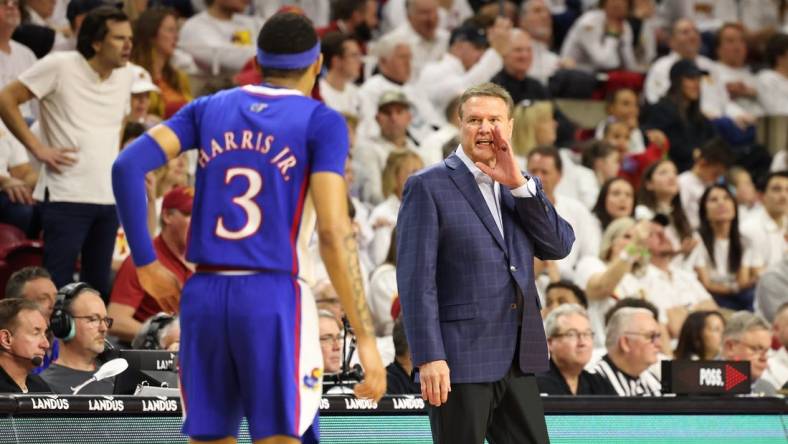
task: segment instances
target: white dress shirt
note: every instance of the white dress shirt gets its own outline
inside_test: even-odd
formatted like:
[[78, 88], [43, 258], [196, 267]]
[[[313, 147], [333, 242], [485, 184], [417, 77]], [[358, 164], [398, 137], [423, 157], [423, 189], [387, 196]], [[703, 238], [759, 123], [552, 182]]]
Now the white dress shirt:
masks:
[[764, 69], [757, 74], [757, 82], [758, 100], [763, 107], [766, 115], [788, 115], [788, 77], [787, 77], [772, 69]]
[[606, 17], [603, 10], [591, 10], [580, 16], [570, 29], [564, 41], [561, 51], [561, 56], [573, 59], [576, 63], [577, 69], [591, 72], [612, 70], [622, 68], [627, 70], [636, 71], [640, 68], [635, 59], [633, 48], [633, 32], [627, 21], [623, 22], [623, 32], [617, 37], [606, 35]]
[[447, 52], [450, 34], [446, 29], [437, 28], [433, 40], [428, 40], [423, 37], [414, 30], [409, 21], [406, 21], [389, 33], [393, 35], [396, 35], [410, 43], [412, 53], [411, 70], [411, 79], [418, 79], [422, 69], [429, 62], [439, 60]]
[[544, 43], [532, 39], [532, 62], [527, 74], [532, 77], [540, 81], [543, 85], [547, 86], [549, 78], [560, 68], [560, 57], [549, 49]]
[[688, 308], [706, 300], [710, 300], [711, 296], [693, 272], [686, 271], [671, 264], [668, 271], [664, 271], [649, 263], [644, 274], [639, 280], [648, 300], [657, 307], [659, 314], [659, 322], [664, 323], [668, 322], [667, 311], [672, 308], [682, 306]]
[[707, 186], [691, 169], [679, 174], [677, 178], [682, 206], [688, 221], [693, 230], [697, 230], [700, 224], [699, 215], [699, 208], [700, 200]]
[[572, 226], [576, 239], [569, 254], [563, 259], [557, 261], [558, 266], [562, 279], [574, 280], [575, 267], [583, 256], [598, 256], [601, 241], [598, 226], [595, 219], [585, 205], [579, 201], [556, 193], [554, 206], [558, 214]]
[[[461, 145], [456, 150], [457, 155], [474, 176], [481, 192], [503, 238], [504, 236], [500, 206], [500, 184], [494, 181], [477, 167], [464, 151]], [[511, 190], [511, 194], [515, 197], [524, 198], [532, 197], [536, 195], [536, 187], [534, 181], [528, 176], [525, 184]]]

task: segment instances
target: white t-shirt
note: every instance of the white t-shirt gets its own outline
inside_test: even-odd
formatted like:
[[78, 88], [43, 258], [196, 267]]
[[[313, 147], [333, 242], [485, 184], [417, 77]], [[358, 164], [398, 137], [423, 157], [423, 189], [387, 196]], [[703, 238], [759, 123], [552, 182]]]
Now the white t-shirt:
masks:
[[40, 101], [42, 142], [51, 147], [75, 147], [79, 150], [75, 155], [77, 162], [72, 166], [63, 168], [61, 173], [54, 173], [46, 167], [42, 168], [34, 194], [36, 200], [43, 200], [46, 188], [52, 201], [98, 204], [114, 204], [111, 181], [111, 166], [119, 152], [121, 131], [124, 118], [130, 109], [130, 95], [133, 74], [129, 66], [116, 69], [103, 81], [81, 54], [75, 51], [65, 51], [51, 54], [42, 59], [21, 75], [19, 79]]
[[694, 174], [690, 169], [678, 175], [678, 181], [681, 203], [688, 221], [693, 229], [697, 230], [700, 224], [699, 215], [699, 206], [700, 200], [706, 188], [706, 186], [697, 175]]
[[[0, 49], [0, 88], [4, 87], [13, 81], [18, 79], [20, 75], [37, 61], [35, 54], [26, 46], [12, 40], [9, 42], [10, 48], [10, 52], [6, 53]], [[31, 118], [37, 114], [37, 108], [32, 100], [20, 105], [20, 110], [24, 117]]]
[[[400, 199], [396, 195], [392, 194], [372, 210], [369, 219], [369, 223], [373, 228], [373, 239], [370, 245], [370, 255], [373, 262], [376, 266], [382, 264], [385, 260], [391, 245], [391, 235], [396, 225], [398, 213], [401, 205]], [[391, 225], [374, 228], [377, 221], [386, 221]]]
[[22, 144], [11, 134], [0, 120], [0, 176], [9, 176], [9, 169], [29, 162], [29, 158], [26, 150]]
[[[700, 237], [695, 235], [699, 242], [692, 254], [691, 254], [693, 266], [699, 268], [706, 267], [710, 273], [710, 280], [715, 283], [726, 285], [736, 282], [736, 273], [731, 272], [728, 265], [728, 258], [730, 247], [730, 243], [728, 239], [714, 239], [714, 261], [712, 262], [710, 253]], [[750, 249], [743, 245], [741, 263], [741, 267], [760, 267], [764, 265], [758, 257], [754, 257]]]
[[186, 20], [181, 29], [178, 44], [180, 48], [192, 55], [197, 63], [205, 72], [215, 74], [222, 72], [234, 73], [240, 70], [256, 53], [256, 39], [263, 22], [258, 18], [235, 13], [230, 20], [219, 20], [211, 16], [206, 10]]
[[332, 87], [324, 78], [320, 78], [319, 85], [320, 95], [327, 106], [339, 112], [360, 116], [360, 103], [359, 88], [351, 82], [347, 83], [343, 91], [338, 90]]
[[567, 279], [574, 280], [574, 270], [576, 265], [581, 258], [585, 256], [598, 256], [601, 241], [599, 236], [598, 225], [595, 225], [595, 220], [588, 209], [581, 203], [574, 199], [564, 196], [556, 195], [556, 199], [555, 208], [558, 214], [572, 226], [575, 236], [575, 241], [569, 254], [563, 259], [557, 261], [558, 266], [562, 278]]
[[447, 52], [450, 33], [446, 30], [438, 27], [432, 40], [427, 40], [415, 31], [407, 20], [389, 33], [395, 35], [410, 43], [412, 53], [411, 68], [411, 80], [418, 79], [423, 68], [428, 62], [437, 61]]
[[774, 265], [780, 262], [788, 247], [788, 242], [785, 237], [785, 233], [788, 232], [788, 216], [783, 216], [782, 228], [772, 219], [764, 208], [761, 208], [752, 212], [748, 219], [741, 223], [740, 230], [745, 245], [752, 250], [755, 260], [767, 267]]
[[694, 272], [690, 272], [671, 265], [668, 273], [649, 263], [643, 277], [639, 278], [640, 284], [644, 290], [648, 300], [658, 308], [660, 323], [667, 323], [667, 310], [678, 306], [691, 307], [702, 301], [712, 299], [710, 295], [697, 278]]
[[788, 79], [784, 76], [776, 71], [769, 69], [764, 69], [757, 74], [757, 85], [758, 99], [764, 109], [765, 115], [788, 115]]
[[398, 295], [398, 291], [396, 277], [396, 269], [392, 264], [384, 263], [377, 268], [372, 274], [370, 278], [370, 286], [368, 302], [374, 325], [376, 336], [391, 336], [394, 324], [394, 320], [391, 315], [391, 309], [394, 298]]
[[788, 150], [782, 150], [774, 155], [770, 168], [770, 172], [780, 171], [788, 169]]
[[[588, 313], [591, 326], [595, 333], [594, 348], [603, 348], [605, 344], [605, 329], [604, 316], [611, 307], [615, 305], [616, 301], [625, 298], [632, 298], [643, 299], [647, 296], [639, 280], [630, 273], [626, 273], [619, 282], [615, 288], [612, 295], [600, 300], [589, 300]], [[609, 266], [596, 256], [584, 256], [577, 265], [575, 273], [575, 283], [583, 289], [587, 290], [588, 282], [594, 276], [605, 272]]]

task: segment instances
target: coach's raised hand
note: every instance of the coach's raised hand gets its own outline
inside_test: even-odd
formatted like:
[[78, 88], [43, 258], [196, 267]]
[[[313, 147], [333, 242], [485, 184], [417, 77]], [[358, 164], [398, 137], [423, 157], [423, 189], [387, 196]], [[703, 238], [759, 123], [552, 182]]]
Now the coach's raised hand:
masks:
[[164, 312], [174, 313], [178, 312], [180, 296], [182, 287], [175, 275], [157, 260], [147, 265], [137, 268], [137, 273], [140, 284], [145, 292], [155, 299]]
[[512, 189], [516, 188], [526, 183], [526, 179], [521, 172], [509, 142], [501, 132], [500, 127], [496, 125], [492, 129], [493, 137], [493, 151], [495, 155], [495, 163], [492, 167], [481, 162], [475, 162], [475, 165], [483, 172], [497, 182]]

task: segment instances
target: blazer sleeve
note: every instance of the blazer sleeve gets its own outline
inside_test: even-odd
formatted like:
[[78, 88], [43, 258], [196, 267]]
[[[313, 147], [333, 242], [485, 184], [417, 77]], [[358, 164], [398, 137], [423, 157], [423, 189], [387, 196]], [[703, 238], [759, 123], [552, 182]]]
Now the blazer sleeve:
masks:
[[404, 324], [413, 362], [416, 367], [427, 362], [447, 359], [441, 334], [440, 326], [436, 279], [439, 226], [438, 210], [433, 197], [421, 176], [416, 175], [409, 178], [404, 189], [403, 198], [397, 222], [397, 283], [404, 319]]
[[575, 240], [575, 234], [570, 224], [560, 217], [544, 192], [541, 181], [536, 176], [531, 176], [531, 180], [536, 180], [536, 196], [528, 198], [515, 198], [515, 207], [519, 217], [518, 222], [534, 245], [534, 256], [543, 260], [557, 260], [562, 259], [568, 255]]

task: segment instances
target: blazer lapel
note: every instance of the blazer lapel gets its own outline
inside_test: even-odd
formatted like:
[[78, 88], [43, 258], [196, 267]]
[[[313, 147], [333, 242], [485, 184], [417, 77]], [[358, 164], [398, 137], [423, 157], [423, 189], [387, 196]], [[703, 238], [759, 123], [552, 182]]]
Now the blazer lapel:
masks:
[[462, 161], [456, 154], [453, 154], [445, 160], [446, 165], [448, 166], [451, 178], [462, 194], [469, 203], [476, 214], [481, 220], [483, 224], [493, 237], [503, 251], [508, 254], [508, 250], [495, 221], [484, 199], [473, 175], [468, 169]]

